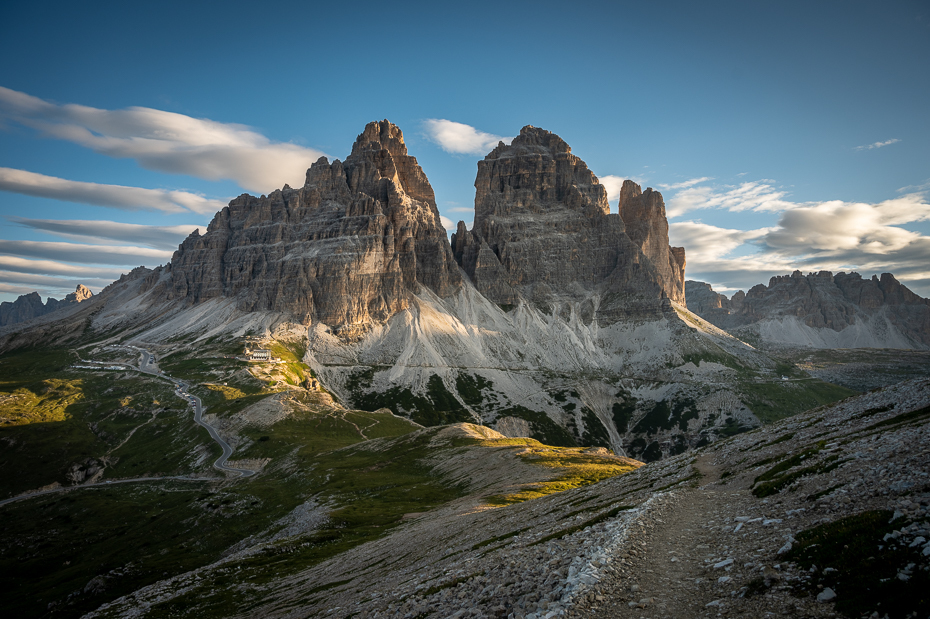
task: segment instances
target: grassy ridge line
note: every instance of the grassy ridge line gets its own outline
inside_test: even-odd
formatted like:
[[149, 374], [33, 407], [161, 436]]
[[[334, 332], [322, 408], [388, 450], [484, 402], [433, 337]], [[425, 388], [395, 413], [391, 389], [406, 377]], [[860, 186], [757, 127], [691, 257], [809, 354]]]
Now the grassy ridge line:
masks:
[[584, 448], [549, 446], [530, 438], [505, 438], [501, 439], [459, 439], [457, 445], [478, 445], [491, 448], [512, 448], [521, 460], [534, 465], [556, 469], [554, 478], [550, 481], [532, 484], [517, 492], [504, 495], [495, 495], [487, 498], [488, 504], [496, 506], [503, 506], [526, 501], [598, 482], [639, 468], [643, 463], [627, 458], [590, 452]]

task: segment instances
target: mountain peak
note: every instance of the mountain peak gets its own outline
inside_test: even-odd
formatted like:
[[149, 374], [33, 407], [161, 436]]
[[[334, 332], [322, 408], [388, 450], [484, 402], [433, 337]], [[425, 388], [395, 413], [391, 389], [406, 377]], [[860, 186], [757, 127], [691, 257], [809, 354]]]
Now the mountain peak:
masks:
[[90, 298], [94, 295], [91, 290], [82, 284], [78, 284], [74, 292], [66, 296], [66, 301], [71, 302], [80, 303]]
[[563, 139], [544, 129], [526, 125], [510, 145], [499, 144], [477, 167], [474, 227], [469, 234], [461, 225], [453, 237], [453, 253], [480, 292], [498, 303], [513, 304], [520, 295], [543, 305], [560, 298], [579, 300], [589, 297], [598, 286], [626, 292], [611, 298], [642, 299], [648, 314], [661, 311], [663, 292], [674, 301], [683, 301], [684, 251], [674, 252], [668, 247], [667, 225], [662, 197], [649, 190], [648, 200], [643, 204], [644, 228], [636, 221], [638, 236], [632, 239], [626, 232], [625, 218], [610, 213], [606, 189]]
[[368, 123], [355, 142], [346, 161], [318, 159], [307, 172], [305, 184], [300, 190], [276, 191], [265, 197], [239, 196], [215, 216], [205, 236], [190, 235], [171, 260], [170, 298], [183, 298], [191, 304], [217, 297], [235, 297], [241, 311], [277, 311], [287, 313], [306, 323], [323, 322], [347, 338], [354, 338], [408, 306], [408, 297], [423, 285], [442, 297], [454, 293], [461, 281], [435, 202], [433, 190], [416, 159], [408, 155], [400, 128], [386, 120]]
[[374, 151], [387, 150], [393, 156], [407, 156], [407, 149], [403, 137], [403, 133], [399, 127], [385, 119], [380, 121], [373, 121], [368, 123], [363, 131], [358, 136], [352, 148], [351, 156], [355, 156], [365, 151]]

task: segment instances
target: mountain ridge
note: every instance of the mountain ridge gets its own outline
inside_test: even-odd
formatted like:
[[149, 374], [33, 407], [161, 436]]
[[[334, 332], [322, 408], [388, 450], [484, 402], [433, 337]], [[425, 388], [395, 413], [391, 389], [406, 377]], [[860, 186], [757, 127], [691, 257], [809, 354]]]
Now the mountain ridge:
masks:
[[745, 293], [738, 291], [729, 299], [713, 291], [709, 284], [688, 280], [687, 287], [692, 310], [706, 320], [749, 341], [758, 341], [770, 345], [784, 344], [820, 348], [883, 348], [930, 349], [930, 301], [912, 292], [890, 273], [864, 278], [856, 273], [822, 271], [805, 275], [797, 270], [790, 275], [772, 277], [768, 285], [758, 284]]
[[13, 301], [0, 303], [0, 327], [28, 321], [85, 301], [93, 296], [92, 291], [82, 284], [78, 284], [74, 292], [67, 295], [64, 299], [59, 300], [49, 296], [44, 305], [37, 291], [22, 295]]
[[511, 145], [499, 144], [477, 167], [475, 224], [470, 232], [460, 224], [451, 244], [441, 224], [433, 192], [417, 161], [407, 153], [401, 130], [385, 120], [367, 124], [345, 161], [320, 159], [309, 169], [302, 189], [283, 188], [261, 198], [243, 194], [217, 213], [205, 234], [191, 233], [165, 267], [136, 270], [111, 285], [68, 323], [48, 323], [31, 332], [3, 331], [0, 349], [9, 349], [33, 340], [77, 341], [86, 330], [117, 342], [135, 342], [164, 356], [183, 354], [192, 360], [212, 348], [240, 346], [248, 335], [267, 348], [285, 344], [301, 352], [300, 359], [329, 391], [356, 408], [389, 408], [425, 425], [463, 421], [489, 424], [505, 434], [532, 437], [562, 445], [593, 445], [649, 460], [665, 457], [849, 392], [811, 379], [796, 369], [784, 369], [793, 379], [783, 382], [776, 373], [780, 363], [690, 313], [684, 305], [684, 251], [669, 246], [662, 194], [625, 182], [619, 210], [611, 214], [604, 187], [559, 135], [527, 125]]

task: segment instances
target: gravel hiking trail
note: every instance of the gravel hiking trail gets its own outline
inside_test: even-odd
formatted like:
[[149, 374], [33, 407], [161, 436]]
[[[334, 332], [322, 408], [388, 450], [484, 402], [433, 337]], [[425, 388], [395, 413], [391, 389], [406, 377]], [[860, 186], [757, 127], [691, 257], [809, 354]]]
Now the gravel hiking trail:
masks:
[[[757, 534], [738, 535], [740, 522], [761, 509], [771, 512], [785, 507], [754, 499], [746, 484], [722, 484], [720, 470], [714, 462], [716, 454], [700, 454], [693, 465], [701, 475], [697, 487], [680, 490], [673, 499], [652, 515], [651, 520], [619, 555], [626, 567], [619, 577], [602, 581], [602, 592], [590, 607], [579, 611], [575, 616], [587, 619], [658, 619], [791, 617], [795, 618], [838, 617], [831, 604], [820, 604], [812, 597], [798, 598], [791, 594], [790, 587], [780, 585], [785, 575], [777, 563], [776, 548], [782, 544], [781, 531], [774, 526], [761, 528]], [[746, 585], [753, 576], [767, 583], [765, 592], [747, 591]], [[770, 523], [782, 523], [779, 518]]]
[[716, 609], [704, 607], [708, 602], [695, 589], [695, 579], [705, 577], [703, 559], [710, 550], [704, 526], [720, 506], [726, 505], [734, 491], [709, 485], [719, 479], [719, 471], [713, 464], [713, 455], [703, 454], [696, 459], [695, 467], [701, 474], [698, 488], [689, 490], [675, 508], [658, 515], [655, 525], [646, 531], [642, 537], [632, 542], [628, 550], [633, 576], [612, 584], [612, 592], [605, 594], [601, 607], [589, 610], [588, 617], [600, 619], [655, 617], [679, 618], [717, 615]]

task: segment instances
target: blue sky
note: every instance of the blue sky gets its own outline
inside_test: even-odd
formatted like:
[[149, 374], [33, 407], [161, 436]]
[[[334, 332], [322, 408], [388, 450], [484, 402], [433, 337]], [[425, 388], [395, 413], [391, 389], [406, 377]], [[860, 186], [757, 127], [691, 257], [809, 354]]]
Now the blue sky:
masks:
[[559, 134], [613, 192], [625, 177], [663, 191], [669, 211], [672, 243], [688, 249], [687, 275], [728, 293], [794, 270], [857, 270], [865, 276], [890, 270], [923, 297], [930, 294], [930, 3], [879, 2], [456, 3], [224, 3], [6, 2], [0, 9], [0, 225], [0, 301], [34, 290], [60, 298], [81, 281], [96, 291], [135, 265], [161, 265], [188, 231], [208, 223], [217, 208], [241, 192], [259, 194], [303, 182], [303, 172], [320, 154], [343, 159], [366, 122], [386, 118], [399, 125], [435, 189], [441, 213], [451, 221], [472, 219], [476, 163], [493, 145], [531, 123]]

